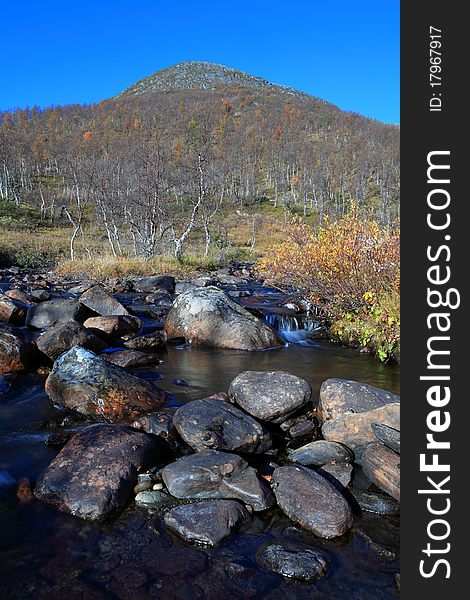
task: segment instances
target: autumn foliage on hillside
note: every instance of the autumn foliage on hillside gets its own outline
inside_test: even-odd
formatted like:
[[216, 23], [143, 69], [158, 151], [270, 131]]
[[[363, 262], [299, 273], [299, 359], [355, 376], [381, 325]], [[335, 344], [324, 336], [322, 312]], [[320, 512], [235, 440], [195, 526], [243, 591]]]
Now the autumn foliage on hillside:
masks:
[[400, 274], [399, 229], [383, 226], [377, 222], [360, 217], [357, 207], [353, 205], [348, 213], [335, 222], [327, 220], [317, 232], [298, 220], [286, 228], [286, 241], [272, 246], [267, 255], [258, 262], [259, 273], [284, 286], [296, 286], [310, 300], [324, 309], [331, 323], [331, 334], [341, 341], [370, 348], [376, 352], [382, 360], [397, 356], [399, 349], [399, 300]]

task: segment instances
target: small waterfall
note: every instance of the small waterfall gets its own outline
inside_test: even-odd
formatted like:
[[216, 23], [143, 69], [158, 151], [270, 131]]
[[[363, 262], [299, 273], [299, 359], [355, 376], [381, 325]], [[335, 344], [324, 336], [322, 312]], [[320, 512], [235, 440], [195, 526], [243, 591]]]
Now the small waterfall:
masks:
[[295, 344], [308, 345], [313, 344], [312, 335], [314, 331], [320, 327], [320, 322], [294, 315], [290, 315], [274, 313], [267, 313], [265, 316], [265, 322], [275, 329], [288, 344]]

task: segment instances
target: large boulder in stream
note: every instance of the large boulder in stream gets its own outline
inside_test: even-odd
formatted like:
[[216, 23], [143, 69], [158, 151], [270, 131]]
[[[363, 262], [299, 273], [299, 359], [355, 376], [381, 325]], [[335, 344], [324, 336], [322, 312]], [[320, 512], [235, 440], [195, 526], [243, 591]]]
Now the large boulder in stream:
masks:
[[132, 281], [134, 291], [145, 293], [152, 293], [158, 290], [164, 290], [171, 294], [175, 292], [175, 281], [174, 277], [167, 275], [153, 275], [155, 276], [140, 277]]
[[336, 378], [332, 378], [323, 382], [320, 389], [320, 393], [318, 411], [318, 416], [320, 421], [324, 422], [332, 420], [346, 413], [362, 413], [383, 407], [388, 404], [401, 402], [399, 396], [391, 392], [361, 382]]
[[227, 402], [210, 398], [205, 398], [190, 402], [180, 407], [176, 412], [173, 419], [173, 423], [183, 440], [196, 451], [211, 449], [242, 452], [262, 453], [271, 447], [271, 436], [256, 420]]
[[256, 561], [263, 568], [288, 578], [296, 579], [304, 581], [311, 581], [320, 578], [326, 573], [328, 566], [328, 559], [321, 551], [303, 544], [288, 540], [290, 541], [282, 541], [268, 542], [262, 545], [258, 550], [256, 554]]
[[89, 313], [89, 310], [77, 301], [66, 299], [55, 299], [32, 305], [28, 308], [26, 318], [26, 325], [35, 329], [44, 329], [59, 324], [65, 323], [71, 321], [75, 321], [82, 322]]
[[400, 455], [380, 443], [371, 443], [365, 449], [363, 454], [362, 465], [364, 473], [369, 480], [396, 500], [400, 501]]
[[164, 517], [164, 521], [167, 526], [188, 542], [192, 542], [209, 546], [215, 546], [241, 524], [248, 516], [246, 509], [238, 502], [234, 500], [207, 500], [198, 503], [180, 506], [171, 509]]
[[20, 332], [14, 328], [2, 323], [0, 326], [0, 376], [10, 373], [16, 374], [25, 370], [30, 362], [31, 354], [31, 347], [30, 343], [24, 340]]
[[316, 440], [296, 449], [288, 450], [288, 456], [290, 461], [306, 466], [321, 466], [330, 463], [350, 463], [354, 461], [354, 456], [350, 449], [341, 443], [323, 440]]
[[120, 513], [133, 495], [133, 489], [137, 482], [137, 475], [151, 463], [156, 451], [156, 443], [151, 436], [127, 427], [115, 425], [102, 424], [88, 427], [75, 435], [64, 447], [39, 478], [36, 485], [36, 496], [62, 510], [80, 518], [96, 521]]
[[212, 498], [218, 499], [225, 498], [237, 499], [252, 506], [255, 511], [265, 510], [274, 504], [274, 498], [268, 485], [258, 477], [255, 469], [249, 466], [245, 460], [234, 454], [212, 450], [208, 450], [181, 458], [165, 467], [162, 471], [162, 477], [170, 493], [177, 498], [195, 499]]
[[353, 516], [351, 508], [346, 500], [327, 479], [307, 467], [283, 466], [275, 469], [272, 479], [276, 498], [279, 505], [289, 518], [320, 537], [329, 539], [340, 536], [347, 532], [353, 524]]
[[283, 346], [284, 342], [276, 332], [262, 321], [234, 302], [220, 289], [213, 287], [202, 287], [189, 290], [179, 295], [168, 314], [165, 321], [165, 330], [169, 339], [184, 337], [188, 342], [198, 345], [244, 350], [263, 350]]
[[134, 316], [126, 315], [106, 315], [108, 316], [89, 317], [83, 324], [85, 328], [93, 330], [99, 335], [104, 334], [114, 341], [120, 338], [133, 337], [141, 330], [142, 326], [140, 319]]
[[25, 321], [27, 306], [20, 301], [11, 298], [5, 294], [0, 293], [0, 321], [8, 324], [17, 325], [23, 325]]
[[80, 324], [74, 321], [68, 323], [60, 324], [56, 326], [48, 328], [42, 335], [37, 338], [36, 344], [40, 351], [54, 361], [63, 353], [75, 346], [80, 346], [98, 353], [107, 347], [106, 343]]
[[347, 412], [322, 424], [322, 434], [325, 440], [339, 442], [345, 445], [353, 451], [355, 456], [355, 460], [358, 464], [362, 464], [362, 455], [366, 445], [377, 440], [374, 428], [378, 424], [385, 425], [398, 431], [400, 430], [400, 403], [391, 403], [367, 412]]
[[46, 381], [45, 388], [46, 392], [54, 404], [65, 407], [87, 416], [112, 422], [129, 422], [148, 412], [154, 411], [165, 401], [165, 393], [154, 384], [133, 376], [123, 368], [109, 362], [92, 352], [81, 347], [75, 347], [59, 357]]
[[256, 418], [277, 423], [284, 421], [293, 413], [308, 403], [312, 392], [310, 385], [303, 379], [283, 371], [246, 371], [239, 374], [231, 383], [229, 389], [229, 394], [241, 408]]
[[88, 289], [80, 296], [79, 301], [81, 304], [92, 310], [96, 313], [103, 316], [112, 315], [128, 315], [129, 313], [127, 309], [100, 285], [96, 285]]

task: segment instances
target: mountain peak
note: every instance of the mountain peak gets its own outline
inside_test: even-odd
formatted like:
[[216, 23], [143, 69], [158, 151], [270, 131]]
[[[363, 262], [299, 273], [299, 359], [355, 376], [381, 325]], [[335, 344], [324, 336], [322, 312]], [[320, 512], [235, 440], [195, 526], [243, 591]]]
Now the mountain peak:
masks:
[[117, 96], [133, 96], [148, 93], [167, 91], [196, 89], [203, 90], [214, 90], [224, 88], [247, 88], [267, 90], [301, 96], [307, 95], [290, 87], [274, 84], [260, 77], [253, 76], [230, 67], [210, 62], [189, 61], [179, 63], [159, 71], [137, 82], [122, 92]]

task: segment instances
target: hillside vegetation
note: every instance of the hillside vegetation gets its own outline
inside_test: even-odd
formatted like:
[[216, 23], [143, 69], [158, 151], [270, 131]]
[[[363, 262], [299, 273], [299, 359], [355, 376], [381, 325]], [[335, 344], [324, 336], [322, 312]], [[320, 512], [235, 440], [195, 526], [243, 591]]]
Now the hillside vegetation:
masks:
[[95, 265], [98, 260], [126, 264], [132, 259], [210, 264], [262, 256], [271, 242], [282, 241], [282, 228], [298, 215], [315, 230], [323, 224], [326, 216], [334, 220], [347, 213], [354, 199], [359, 216], [372, 218], [389, 227], [398, 217], [399, 185], [399, 129], [343, 111], [324, 101], [212, 63], [182, 63], [145, 79], [115, 98], [90, 106], [69, 106], [19, 110], [0, 113], [0, 243], [5, 253], [20, 252], [48, 256], [53, 263], [65, 259]]

